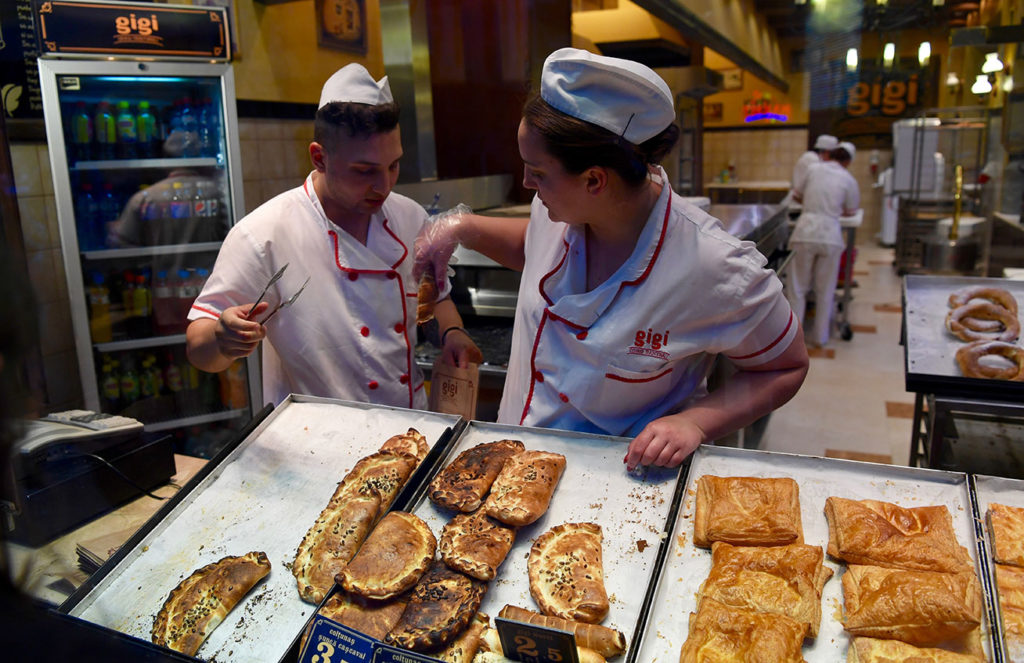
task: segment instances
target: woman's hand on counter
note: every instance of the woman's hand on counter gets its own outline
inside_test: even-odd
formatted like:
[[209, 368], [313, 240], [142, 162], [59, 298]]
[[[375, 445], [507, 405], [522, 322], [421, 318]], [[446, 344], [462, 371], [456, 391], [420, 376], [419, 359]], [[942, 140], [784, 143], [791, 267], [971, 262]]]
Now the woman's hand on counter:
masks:
[[659, 418], [650, 422], [630, 444], [624, 461], [629, 472], [639, 465], [652, 465], [664, 467], [675, 467], [682, 463], [697, 447], [707, 439], [704, 431], [683, 412]]

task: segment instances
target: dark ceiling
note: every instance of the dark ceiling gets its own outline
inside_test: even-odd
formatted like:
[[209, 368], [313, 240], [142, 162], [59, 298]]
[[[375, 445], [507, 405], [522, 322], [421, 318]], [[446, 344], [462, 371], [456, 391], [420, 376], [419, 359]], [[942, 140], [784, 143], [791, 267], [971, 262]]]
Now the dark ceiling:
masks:
[[961, 2], [957, 0], [946, 0], [942, 6], [934, 6], [933, 0], [890, 0], [884, 5], [877, 4], [876, 0], [827, 0], [824, 7], [812, 4], [815, 0], [809, 0], [800, 6], [793, 0], [754, 0], [756, 11], [766, 18], [768, 24], [775, 29], [780, 39], [805, 38], [810, 34], [847, 33], [856, 31], [889, 32], [913, 28], [932, 30], [941, 30], [964, 25], [967, 12], [977, 9], [979, 3]]

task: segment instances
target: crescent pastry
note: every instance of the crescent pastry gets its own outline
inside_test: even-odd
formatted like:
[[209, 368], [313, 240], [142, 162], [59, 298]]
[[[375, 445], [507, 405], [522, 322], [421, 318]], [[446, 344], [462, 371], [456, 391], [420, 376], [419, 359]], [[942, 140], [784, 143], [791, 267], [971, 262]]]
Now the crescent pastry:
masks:
[[442, 507], [461, 512], [473, 512], [479, 508], [507, 459], [516, 454], [523, 452], [525, 448], [522, 442], [515, 440], [500, 440], [495, 442], [483, 443], [463, 451], [431, 481], [428, 492], [429, 498], [436, 504]]
[[988, 521], [995, 561], [1001, 564], [1006, 564], [1024, 567], [1024, 508], [1015, 507], [992, 503], [988, 510]]
[[719, 477], [705, 474], [697, 480], [694, 528], [694, 545], [709, 548], [714, 540], [745, 546], [772, 546], [803, 542], [798, 484], [789, 478]]
[[442, 650], [431, 654], [431, 656], [446, 663], [471, 663], [479, 650], [483, 633], [489, 626], [490, 620], [487, 614], [477, 612], [470, 622], [469, 626], [456, 638]]
[[1009, 656], [1009, 660], [1018, 661], [1024, 660], [1024, 568], [1005, 565], [995, 564], [996, 580], [1003, 630], [1003, 634]]
[[[479, 653], [473, 663], [512, 663], [512, 659], [505, 658], [498, 631], [494, 628], [487, 628], [484, 632], [481, 640]], [[606, 663], [606, 658], [599, 653], [581, 644], [577, 644], [577, 656], [579, 663]]]
[[821, 616], [821, 594], [825, 583], [832, 574], [831, 570], [823, 565], [824, 552], [821, 547], [800, 544], [772, 547], [739, 547], [716, 541], [712, 547], [712, 568], [700, 591], [700, 600], [709, 598], [730, 606], [750, 610], [784, 615], [808, 626], [810, 637], [817, 637]]
[[964, 636], [981, 624], [982, 601], [979, 583], [973, 573], [946, 573], [850, 565], [842, 578], [844, 598], [843, 627], [853, 635], [902, 640], [911, 644], [927, 646], [940, 644]]
[[566, 460], [563, 455], [544, 451], [525, 451], [508, 458], [491, 487], [491, 491], [483, 507], [486, 514], [504, 523], [516, 527], [527, 525], [536, 521], [546, 512], [557, 484], [565, 468]]
[[626, 640], [623, 632], [604, 626], [563, 619], [559, 617], [544, 615], [512, 605], [505, 605], [499, 613], [500, 617], [521, 622], [572, 632], [578, 645], [594, 651], [605, 658], [611, 658], [624, 653], [626, 646]]
[[696, 614], [690, 614], [689, 635], [681, 650], [679, 663], [704, 663], [710, 661], [726, 663], [770, 662], [775, 663], [805, 663], [802, 654], [802, 645], [807, 630], [805, 626], [785, 616], [755, 612], [727, 606], [711, 599], [704, 599]]
[[[339, 591], [330, 596], [317, 611], [322, 616], [349, 627], [378, 640], [382, 640], [398, 621], [406, 605], [405, 597], [398, 597], [392, 600], [383, 602], [371, 601], [357, 595]], [[300, 650], [304, 645], [312, 626], [310, 622], [300, 643]]]
[[385, 441], [378, 451], [391, 451], [408, 455], [415, 457], [419, 463], [425, 458], [429, 450], [429, 445], [425, 436], [420, 433], [414, 428], [409, 428], [408, 433], [394, 436]]
[[826, 499], [825, 512], [829, 528], [828, 554], [849, 563], [930, 571], [952, 572], [974, 571], [967, 549], [958, 544], [948, 509], [943, 505], [905, 508], [890, 503], [873, 500], [856, 501], [838, 497], [830, 497]]
[[384, 600], [392, 598], [411, 588], [425, 572], [433, 559], [436, 548], [436, 540], [428, 525], [416, 515], [404, 512], [394, 511], [386, 515], [376, 526], [351, 560], [335, 579], [346, 590], [369, 599]]
[[599, 525], [592, 523], [566, 523], [552, 528], [537, 538], [530, 550], [528, 564], [530, 593], [544, 614], [587, 623], [600, 623], [608, 613], [609, 603], [604, 583], [602, 560], [602, 531]]
[[167, 598], [155, 619], [151, 634], [153, 642], [193, 657], [207, 637], [252, 588], [270, 572], [271, 565], [264, 552], [251, 552], [245, 555], [234, 557], [230, 556], [202, 567], [180, 582]]
[[920, 648], [913, 645], [896, 640], [892, 640], [861, 637], [854, 637], [848, 651], [846, 663], [984, 663], [984, 658], [968, 654], [963, 654], [937, 648]]
[[427, 651], [444, 646], [456, 638], [469, 624], [477, 612], [487, 588], [486, 584], [450, 569], [442, 561], [435, 561], [431, 567], [420, 579], [411, 592], [408, 604], [399, 621], [386, 637], [384, 642], [415, 651]]
[[481, 510], [471, 514], [458, 514], [444, 526], [439, 542], [440, 557], [449, 567], [479, 580], [488, 581], [495, 577], [497, 569], [502, 563], [513, 545], [515, 538], [515, 529], [489, 517]]

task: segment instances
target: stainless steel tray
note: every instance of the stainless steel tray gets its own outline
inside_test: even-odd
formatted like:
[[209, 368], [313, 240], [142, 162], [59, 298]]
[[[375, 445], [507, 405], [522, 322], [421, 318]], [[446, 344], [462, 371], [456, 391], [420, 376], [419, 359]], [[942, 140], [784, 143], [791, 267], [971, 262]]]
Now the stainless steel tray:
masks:
[[962, 395], [973, 398], [987, 397], [999, 400], [1014, 400], [1024, 396], [1024, 383], [1001, 380], [968, 378], [961, 375], [955, 359], [955, 352], [965, 343], [945, 329], [945, 318], [949, 310], [948, 297], [954, 291], [967, 286], [996, 287], [1009, 291], [1024, 307], [1024, 281], [990, 278], [907, 275], [903, 285], [903, 319], [905, 335], [905, 357], [906, 387], [909, 392], [943, 395]]
[[[696, 480], [706, 474], [725, 476], [790, 477], [799, 483], [802, 522], [806, 544], [827, 547], [828, 529], [823, 509], [827, 496], [838, 496], [854, 499], [879, 499], [909, 507], [941, 504], [949, 507], [958, 539], [977, 561], [976, 539], [971, 498], [966, 474], [797, 455], [701, 445], [692, 457], [685, 482], [685, 494], [674, 529], [669, 555], [663, 568], [639, 659], [645, 663], [668, 663], [677, 661], [688, 631], [689, 616], [696, 610], [697, 592], [711, 569], [711, 551], [695, 547], [692, 543]], [[822, 619], [818, 637], [805, 643], [803, 654], [808, 663], [833, 663], [844, 660], [850, 639], [841, 627], [842, 597], [840, 577], [845, 567], [826, 556], [825, 564], [836, 573], [825, 585], [822, 598]], [[991, 662], [992, 646], [987, 611], [982, 626], [983, 644]]]
[[[982, 475], [972, 475], [971, 479], [974, 485], [976, 503], [978, 508], [978, 527], [982, 543], [986, 552], [987, 579], [993, 597], [997, 596], [994, 559], [990, 532], [987, 526], [987, 511], [991, 503], [997, 503], [1024, 509], [1024, 480]], [[1024, 661], [1024, 643], [1009, 643], [1003, 638], [1001, 629], [995, 628], [997, 642], [1002, 648], [1003, 660], [1008, 662]], [[992, 600], [992, 622], [1001, 624], [1001, 617], [997, 600]]]
[[265, 551], [272, 565], [271, 574], [233, 610], [201, 647], [199, 657], [224, 661], [264, 661], [280, 659], [315, 608], [300, 600], [291, 568], [297, 546], [328, 501], [337, 484], [360, 458], [377, 450], [387, 438], [413, 427], [425, 435], [432, 446], [460, 421], [456, 416], [295, 395], [289, 397], [162, 519], [83, 597], [68, 611], [71, 615], [148, 641], [154, 618], [172, 589], [195, 570], [228, 555], [240, 555], [255, 550]]
[[[493, 618], [506, 603], [539, 611], [529, 592], [527, 558], [534, 540], [553, 526], [568, 522], [594, 522], [602, 526], [604, 576], [611, 609], [603, 624], [626, 634], [628, 648], [625, 660], [636, 660], [633, 645], [644, 625], [646, 591], [656, 576], [660, 550], [667, 541], [666, 528], [673, 521], [680, 494], [679, 469], [648, 468], [638, 473], [627, 473], [623, 461], [629, 439], [546, 429], [538, 429], [473, 421], [465, 428], [438, 469], [450, 463], [462, 451], [481, 443], [504, 439], [520, 439], [528, 450], [543, 450], [566, 455], [567, 463], [548, 510], [537, 522], [518, 529], [514, 545], [483, 599], [481, 610]], [[437, 537], [454, 513], [436, 506], [427, 497], [425, 483], [412, 511], [427, 522]]]

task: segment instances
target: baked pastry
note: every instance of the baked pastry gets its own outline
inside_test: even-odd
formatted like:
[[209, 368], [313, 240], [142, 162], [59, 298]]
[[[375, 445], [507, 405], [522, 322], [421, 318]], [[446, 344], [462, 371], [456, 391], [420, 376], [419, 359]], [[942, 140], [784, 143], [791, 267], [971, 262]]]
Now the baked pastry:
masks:
[[465, 630], [442, 650], [429, 654], [434, 658], [447, 663], [471, 663], [479, 649], [483, 633], [489, 626], [490, 620], [486, 614], [477, 612]]
[[429, 445], [424, 435], [420, 433], [414, 428], [409, 428], [407, 433], [393, 436], [384, 442], [378, 451], [391, 451], [413, 456], [420, 462], [425, 458], [429, 450]]
[[[953, 309], [948, 312], [945, 319], [945, 326], [950, 333], [964, 341], [993, 340], [1011, 342], [1019, 338], [1020, 326], [1016, 313], [1010, 311], [1002, 306], [986, 301], [975, 301]], [[969, 320], [996, 321], [999, 325], [991, 331], [976, 331], [977, 325], [965, 322]]]
[[710, 547], [713, 541], [722, 541], [736, 545], [753, 546], [772, 546], [803, 542], [798, 484], [791, 478], [723, 477], [704, 475], [697, 481], [694, 529], [694, 545], [701, 547]]
[[981, 622], [982, 600], [979, 584], [974, 572], [946, 573], [897, 569], [857, 565], [849, 565], [842, 578], [844, 598], [843, 626], [852, 635], [901, 640], [916, 645], [935, 645], [961, 637], [978, 627]]
[[428, 651], [444, 646], [456, 638], [468, 625], [478, 610], [487, 588], [486, 584], [450, 569], [438, 559], [420, 579], [411, 592], [407, 606], [399, 621], [384, 639], [386, 643], [416, 651]]
[[[357, 595], [339, 591], [330, 596], [316, 613], [349, 627], [378, 640], [382, 640], [398, 621], [406, 605], [406, 597], [398, 597], [389, 601], [371, 601]], [[304, 646], [312, 627], [312, 621], [307, 627], [300, 642], [300, 650]]]
[[846, 663], [984, 663], [985, 659], [976, 655], [958, 653], [938, 648], [921, 648], [898, 640], [854, 637], [848, 650]]
[[403, 452], [391, 451], [379, 451], [360, 460], [339, 485], [336, 495], [340, 497], [347, 495], [377, 496], [381, 499], [377, 519], [384, 515], [418, 464], [417, 458]]
[[505, 605], [499, 613], [500, 617], [521, 622], [567, 631], [574, 634], [577, 644], [588, 649], [593, 650], [605, 658], [611, 658], [624, 653], [626, 646], [626, 640], [624, 634], [617, 630], [597, 624], [584, 623], [553, 616], [544, 615], [511, 605]]
[[973, 299], [979, 299], [986, 300], [1003, 307], [1015, 314], [1018, 312], [1018, 305], [1016, 300], [1009, 291], [1001, 288], [972, 286], [967, 286], [951, 293], [948, 300], [948, 307], [953, 308], [958, 308], [965, 305]]
[[739, 547], [716, 541], [712, 547], [712, 567], [699, 592], [700, 601], [709, 598], [730, 606], [760, 612], [784, 615], [808, 626], [809, 637], [817, 637], [821, 616], [821, 595], [825, 582], [832, 576], [832, 570], [823, 565], [824, 553], [820, 546], [798, 544], [770, 547]]
[[858, 501], [837, 497], [828, 497], [824, 508], [829, 528], [828, 555], [852, 564], [857, 564], [953, 573], [974, 570], [968, 550], [958, 543], [948, 509], [943, 505], [906, 508], [886, 502], [871, 500]]
[[566, 460], [563, 455], [544, 451], [524, 451], [508, 458], [494, 482], [483, 508], [488, 515], [506, 524], [517, 527], [533, 523], [546, 512], [556, 486], [565, 468]]
[[995, 564], [997, 590], [1003, 629], [1003, 638], [1012, 661], [1024, 661], [1024, 568], [1000, 564]]
[[602, 552], [602, 529], [596, 523], [566, 523], [552, 528], [538, 537], [531, 548], [528, 560], [529, 585], [532, 596], [544, 614], [587, 623], [600, 623], [608, 613], [609, 603], [604, 583]]
[[383, 600], [392, 598], [413, 587], [432, 562], [436, 548], [436, 540], [428, 525], [415, 514], [393, 511], [386, 515], [376, 526], [351, 560], [335, 579], [345, 590], [370, 599]]
[[993, 555], [996, 563], [1024, 567], [1024, 508], [1015, 507], [993, 503], [988, 507], [988, 525], [992, 541]]
[[696, 614], [690, 614], [689, 633], [680, 653], [680, 663], [730, 662], [743, 663], [805, 663], [802, 654], [802, 645], [806, 632], [805, 626], [785, 616], [755, 612], [727, 606], [711, 599], [704, 599]]
[[[493, 628], [487, 628], [483, 634], [480, 645], [480, 650], [474, 663], [510, 663], [511, 659], [505, 658], [498, 631]], [[599, 653], [581, 644], [577, 641], [577, 656], [579, 663], [606, 663], [606, 658]]]
[[252, 588], [270, 572], [271, 565], [264, 552], [251, 552], [241, 556], [229, 556], [200, 568], [183, 580], [172, 590], [156, 617], [151, 633], [153, 643], [194, 657], [200, 647], [209, 635]]
[[[1013, 381], [1024, 381], [1024, 348], [1013, 343], [998, 341], [979, 340], [964, 345], [957, 349], [955, 356], [960, 372], [966, 377], [985, 379], [999, 379]], [[982, 363], [982, 359], [989, 356], [1001, 356], [1007, 360], [1001, 366], [990, 363]]]
[[515, 538], [515, 529], [487, 516], [481, 509], [471, 514], [457, 514], [443, 528], [439, 542], [440, 558], [451, 568], [482, 581], [491, 581], [513, 545]]
[[482, 443], [461, 452], [454, 460], [441, 470], [430, 483], [428, 496], [436, 504], [442, 507], [461, 512], [473, 512], [479, 508], [505, 463], [506, 459], [525, 450], [523, 443], [516, 440], [500, 440], [495, 442]]
[[434, 318], [434, 311], [438, 296], [438, 291], [432, 270], [428, 269], [421, 277], [417, 293], [417, 324], [423, 324], [430, 321]]

